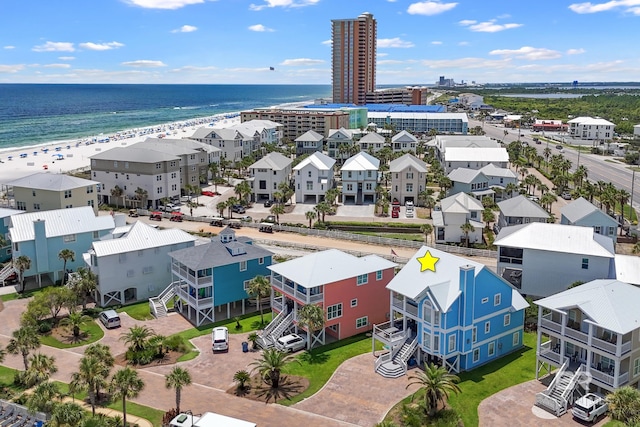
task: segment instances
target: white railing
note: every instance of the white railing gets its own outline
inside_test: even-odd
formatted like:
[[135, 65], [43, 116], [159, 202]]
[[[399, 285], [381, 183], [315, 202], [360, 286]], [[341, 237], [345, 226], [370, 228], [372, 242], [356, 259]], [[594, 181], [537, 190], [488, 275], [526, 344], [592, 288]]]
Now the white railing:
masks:
[[628, 341], [622, 344], [621, 354], [624, 354], [631, 351], [631, 341]]
[[378, 325], [374, 325], [373, 332], [376, 338], [388, 344], [392, 344], [399, 341], [406, 339], [405, 331], [399, 329], [393, 326], [393, 322], [389, 321]]
[[556, 363], [556, 364], [560, 365], [564, 362], [562, 362], [563, 358], [560, 354], [555, 352], [551, 350], [548, 350], [543, 352], [542, 351], [538, 354], [542, 357]]
[[611, 343], [601, 339], [593, 337], [592, 340], [592, 345], [593, 347], [598, 349], [603, 350], [611, 354], [616, 354], [616, 344]]
[[557, 416], [562, 415], [566, 410], [567, 402], [563, 397], [561, 403], [551, 396], [552, 392], [559, 383], [560, 379], [564, 374], [570, 360], [567, 359], [556, 373], [554, 378], [547, 388], [543, 391], [536, 394], [536, 405], [548, 409]]
[[587, 334], [569, 327], [565, 327], [565, 336], [572, 338], [583, 343], [587, 343], [588, 342], [588, 338]]
[[625, 372], [618, 377], [618, 387], [622, 386], [628, 383], [629, 379], [629, 372]]
[[550, 396], [543, 393], [545, 392], [541, 392], [536, 394], [536, 400], [535, 405], [541, 407], [546, 408], [552, 412], [552, 413], [557, 414], [561, 412], [561, 408], [560, 403]]
[[566, 403], [573, 403], [573, 391], [579, 378], [583, 375], [581, 374], [586, 371], [586, 367], [583, 363], [575, 372], [566, 388], [563, 391], [561, 396], [565, 404], [565, 411], [566, 409]]
[[541, 326], [546, 329], [559, 333], [561, 332], [561, 324], [545, 318], [543, 317], [541, 320]]
[[375, 362], [375, 371], [377, 372], [380, 366], [384, 364], [384, 363], [391, 362], [392, 358], [391, 353], [391, 351], [388, 352], [383, 354], [378, 357]]
[[610, 386], [613, 387], [614, 383], [614, 377], [603, 372], [599, 371], [595, 369], [591, 369], [590, 372], [592, 378], [602, 383]]
[[299, 300], [307, 304], [322, 302], [324, 298], [324, 296], [322, 292], [316, 294], [310, 295], [305, 292], [302, 292], [297, 289], [298, 284], [294, 283], [290, 285], [281, 280], [274, 276], [272, 276], [271, 282], [271, 286], [283, 293]]

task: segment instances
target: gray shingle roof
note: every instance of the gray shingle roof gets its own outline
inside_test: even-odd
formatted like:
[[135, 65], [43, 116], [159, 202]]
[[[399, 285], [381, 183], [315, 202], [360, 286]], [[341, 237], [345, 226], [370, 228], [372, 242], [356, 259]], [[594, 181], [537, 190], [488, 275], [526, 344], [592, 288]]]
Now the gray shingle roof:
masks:
[[271, 256], [272, 252], [261, 247], [250, 243], [251, 239], [244, 237], [238, 237], [236, 241], [229, 242], [233, 246], [240, 244], [244, 245], [245, 253], [232, 256], [228, 249], [228, 244], [224, 244], [218, 240], [214, 240], [209, 243], [180, 250], [168, 253], [170, 257], [183, 264], [194, 271], [234, 264], [244, 261]]
[[587, 200], [581, 197], [563, 207], [560, 211], [562, 216], [563, 216], [573, 224], [592, 214], [605, 218], [614, 226], [618, 225], [617, 221], [599, 209]]
[[41, 172], [37, 173], [20, 178], [4, 184], [11, 186], [43, 190], [62, 191], [76, 189], [98, 184], [98, 182], [84, 179], [64, 174]]
[[292, 169], [296, 170], [300, 170], [309, 164], [313, 164], [318, 170], [330, 170], [336, 164], [336, 160], [330, 157], [323, 153], [317, 151], [312, 154], [304, 159], [297, 165]]
[[133, 145], [128, 147], [116, 147], [106, 151], [90, 156], [90, 159], [131, 162], [144, 163], [152, 163], [176, 160], [181, 160], [178, 156], [171, 154], [164, 153], [159, 151], [136, 147]]
[[480, 170], [471, 169], [467, 168], [457, 168], [449, 173], [448, 177], [451, 181], [465, 183], [469, 183], [473, 181], [477, 176], [481, 174], [484, 176]]
[[551, 216], [545, 210], [536, 203], [530, 200], [525, 195], [518, 195], [518, 196], [499, 202], [498, 206], [503, 215], [509, 217], [525, 217], [544, 218], [548, 218]]
[[410, 142], [417, 143], [417, 138], [406, 130], [404, 130], [392, 137], [392, 142]]
[[297, 142], [309, 141], [316, 142], [322, 141], [324, 139], [323, 135], [320, 134], [312, 130], [309, 130], [294, 140]]
[[360, 138], [359, 142], [362, 143], [366, 142], [367, 143], [384, 143], [385, 141], [385, 137], [379, 134], [374, 132], [371, 132], [366, 134], [361, 138]]
[[271, 152], [264, 157], [252, 164], [249, 168], [254, 169], [282, 170], [289, 166], [292, 162], [291, 159], [277, 152]]
[[390, 162], [389, 168], [390, 172], [399, 172], [409, 167], [413, 167], [417, 172], [427, 173], [427, 167], [426, 163], [420, 160], [411, 154], [408, 153]]

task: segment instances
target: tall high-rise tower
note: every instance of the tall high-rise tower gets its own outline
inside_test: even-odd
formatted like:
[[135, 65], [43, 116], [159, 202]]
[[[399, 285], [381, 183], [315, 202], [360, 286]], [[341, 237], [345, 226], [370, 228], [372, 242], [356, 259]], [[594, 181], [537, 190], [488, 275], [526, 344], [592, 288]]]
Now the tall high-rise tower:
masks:
[[373, 92], [375, 88], [376, 66], [376, 40], [377, 23], [372, 14], [365, 12], [356, 19], [344, 19], [332, 20], [332, 70], [333, 102], [340, 103], [352, 103], [360, 105], [365, 104], [365, 96], [367, 92]]

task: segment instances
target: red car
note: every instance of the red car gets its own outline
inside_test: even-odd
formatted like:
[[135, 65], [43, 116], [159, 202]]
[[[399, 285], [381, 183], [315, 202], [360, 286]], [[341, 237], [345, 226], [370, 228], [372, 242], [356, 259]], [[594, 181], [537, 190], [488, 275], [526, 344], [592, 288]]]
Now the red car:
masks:
[[202, 191], [201, 195], [202, 194], [204, 196], [214, 197], [216, 194], [215, 192], [211, 191]]

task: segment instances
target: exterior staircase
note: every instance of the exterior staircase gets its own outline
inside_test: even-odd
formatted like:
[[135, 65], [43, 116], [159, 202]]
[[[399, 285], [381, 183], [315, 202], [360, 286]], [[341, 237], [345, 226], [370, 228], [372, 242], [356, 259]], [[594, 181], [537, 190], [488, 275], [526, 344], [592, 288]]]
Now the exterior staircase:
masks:
[[149, 299], [150, 312], [157, 318], [166, 317], [168, 311], [167, 304], [176, 294], [175, 288], [178, 284], [178, 282], [173, 282], [164, 290], [157, 296]]
[[257, 343], [263, 349], [274, 347], [277, 339], [281, 337], [287, 329], [289, 329], [293, 323], [294, 310], [287, 314], [285, 309], [276, 316], [259, 335]]
[[586, 369], [583, 364], [574, 372], [567, 370], [569, 361], [567, 360], [556, 374], [556, 376], [546, 389], [536, 395], [536, 405], [550, 412], [558, 417], [567, 412], [569, 405], [573, 403], [574, 395], [574, 391], [579, 380]]
[[8, 264], [4, 266], [0, 272], [0, 282], [3, 287], [5, 285], [5, 281], [13, 274], [18, 272], [14, 267], [12, 262], [9, 262]]
[[401, 345], [377, 358], [375, 365], [375, 371], [384, 377], [389, 378], [397, 378], [405, 375], [408, 369], [407, 362], [414, 353], [417, 347], [418, 343], [417, 337], [412, 339], [410, 335]]

